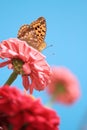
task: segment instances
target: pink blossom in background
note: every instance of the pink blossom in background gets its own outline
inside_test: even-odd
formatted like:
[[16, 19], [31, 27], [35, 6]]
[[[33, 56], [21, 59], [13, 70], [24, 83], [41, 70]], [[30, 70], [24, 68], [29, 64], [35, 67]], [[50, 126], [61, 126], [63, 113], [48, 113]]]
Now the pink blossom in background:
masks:
[[54, 110], [48, 108], [43, 106], [40, 101], [39, 99], [35, 99], [28, 95], [24, 94], [23, 94], [18, 90], [14, 87], [11, 88], [7, 86], [3, 86], [5, 87], [0, 87], [0, 129], [5, 130], [9, 130], [7, 129], [14, 130], [59, 130], [60, 119], [59, 117]]
[[[38, 51], [30, 46], [24, 41], [22, 41], [16, 38], [10, 38], [12, 39], [5, 40], [1, 42], [0, 47], [0, 58], [4, 59], [8, 59], [7, 60], [1, 63], [0, 62], [0, 67], [4, 67], [4, 66], [8, 65], [9, 69], [13, 69], [13, 70], [17, 71], [17, 73], [22, 75], [22, 78], [23, 84], [26, 90], [30, 89], [30, 93], [34, 92], [33, 91], [33, 88], [40, 91], [41, 90], [42, 90], [48, 85], [50, 72], [50, 68], [46, 61], [45, 60], [45, 56], [43, 55]], [[17, 65], [17, 63], [19, 63], [20, 61], [20, 64]]]
[[69, 105], [70, 104], [74, 103], [80, 96], [80, 89], [78, 79], [76, 77], [71, 71], [64, 67], [52, 67], [51, 70], [52, 70], [51, 77], [51, 81], [48, 87], [48, 92], [50, 95], [53, 101], [56, 101], [60, 103]]

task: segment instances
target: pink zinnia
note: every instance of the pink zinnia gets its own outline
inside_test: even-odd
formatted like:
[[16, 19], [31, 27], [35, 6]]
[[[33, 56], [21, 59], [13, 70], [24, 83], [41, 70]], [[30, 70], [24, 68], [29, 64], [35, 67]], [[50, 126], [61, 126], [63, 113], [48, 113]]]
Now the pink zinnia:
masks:
[[46, 61], [45, 62], [45, 57], [38, 51], [30, 46], [24, 41], [18, 40], [20, 39], [12, 38], [14, 39], [10, 39], [2, 41], [0, 45], [0, 58], [5, 59], [5, 58], [8, 60], [2, 63], [0, 63], [0, 67], [2, 67], [8, 65], [9, 69], [13, 69], [17, 74], [21, 74], [22, 76], [23, 84], [26, 90], [30, 89], [30, 93], [34, 92], [33, 91], [33, 87], [34, 88], [39, 91], [44, 89], [47, 85], [49, 81], [50, 69], [50, 68]]
[[71, 71], [64, 67], [52, 67], [51, 80], [51, 81], [48, 87], [48, 91], [51, 96], [52, 100], [52, 101], [56, 101], [64, 104], [71, 104], [75, 102], [79, 97], [80, 96], [80, 92], [79, 83], [76, 77]]
[[11, 88], [7, 86], [5, 86], [0, 88], [0, 129], [3, 130], [9, 130], [7, 129], [14, 130], [59, 130], [60, 119], [59, 116], [57, 116], [56, 112], [53, 110], [43, 106], [40, 101], [39, 99], [33, 99], [31, 96], [23, 94], [20, 91], [13, 87]]

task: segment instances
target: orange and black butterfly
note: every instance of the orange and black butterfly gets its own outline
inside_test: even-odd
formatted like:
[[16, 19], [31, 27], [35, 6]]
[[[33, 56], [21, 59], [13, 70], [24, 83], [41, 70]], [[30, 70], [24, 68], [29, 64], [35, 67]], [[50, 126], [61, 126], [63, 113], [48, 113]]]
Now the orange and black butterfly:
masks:
[[33, 47], [39, 51], [42, 51], [46, 46], [46, 44], [44, 40], [45, 39], [46, 31], [46, 19], [45, 21], [44, 17], [39, 17], [36, 21], [32, 22], [29, 26], [28, 24], [21, 26], [18, 32], [18, 36], [17, 37], [21, 40], [22, 40], [26, 41], [29, 45]]

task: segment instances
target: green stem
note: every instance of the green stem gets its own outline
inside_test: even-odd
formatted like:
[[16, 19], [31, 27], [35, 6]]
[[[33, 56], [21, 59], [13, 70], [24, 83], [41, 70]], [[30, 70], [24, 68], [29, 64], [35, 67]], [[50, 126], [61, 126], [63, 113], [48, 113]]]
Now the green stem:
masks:
[[17, 72], [13, 71], [9, 78], [8, 79], [5, 83], [4, 85], [11, 85], [16, 78], [17, 78], [18, 74]]
[[53, 104], [54, 103], [50, 100], [44, 105], [47, 107], [52, 108]]
[[52, 108], [54, 104], [55, 100], [56, 99], [52, 96], [49, 100], [45, 105], [46, 106]]

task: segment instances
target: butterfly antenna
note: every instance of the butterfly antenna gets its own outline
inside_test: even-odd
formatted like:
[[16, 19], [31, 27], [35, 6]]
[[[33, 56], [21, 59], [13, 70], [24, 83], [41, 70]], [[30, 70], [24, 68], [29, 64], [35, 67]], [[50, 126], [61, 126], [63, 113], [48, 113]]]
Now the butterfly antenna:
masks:
[[[53, 44], [52, 44], [48, 46], [44, 49], [44, 50], [50, 47], [53, 47]], [[55, 55], [55, 53], [52, 53], [52, 55]]]
[[50, 45], [45, 48], [46, 49], [53, 46], [53, 44]]

